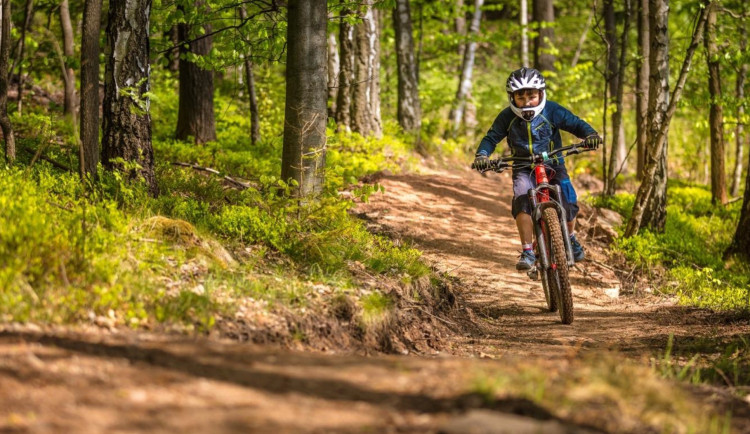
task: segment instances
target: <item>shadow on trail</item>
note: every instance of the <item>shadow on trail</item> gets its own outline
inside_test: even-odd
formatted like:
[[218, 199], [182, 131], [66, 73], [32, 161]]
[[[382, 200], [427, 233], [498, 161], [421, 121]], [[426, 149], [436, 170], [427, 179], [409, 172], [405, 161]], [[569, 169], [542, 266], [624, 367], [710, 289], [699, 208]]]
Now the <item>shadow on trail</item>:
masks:
[[[245, 359], [241, 365], [224, 360], [217, 354], [206, 357], [201, 353], [202, 347], [191, 347], [183, 342], [175, 345], [180, 350], [189, 349], [199, 354], [194, 356], [182, 355], [158, 348], [149, 348], [131, 344], [93, 342], [78, 338], [37, 334], [29, 332], [0, 332], [0, 340], [19, 340], [52, 346], [88, 356], [107, 358], [123, 358], [132, 363], [142, 363], [192, 376], [228, 383], [280, 395], [295, 393], [336, 402], [349, 401], [358, 401], [393, 409], [423, 413], [453, 412], [475, 408], [483, 408], [531, 417], [542, 420], [558, 419], [547, 410], [524, 398], [506, 398], [488, 402], [480, 395], [469, 393], [453, 397], [438, 398], [422, 394], [383, 392], [364, 388], [352, 383], [336, 379], [303, 378], [304, 371], [300, 371], [301, 377], [269, 371], [268, 367], [259, 367], [252, 347], [245, 347]], [[319, 365], [319, 356], [297, 358], [298, 363], [312, 368]], [[207, 357], [211, 361], [200, 360]]]

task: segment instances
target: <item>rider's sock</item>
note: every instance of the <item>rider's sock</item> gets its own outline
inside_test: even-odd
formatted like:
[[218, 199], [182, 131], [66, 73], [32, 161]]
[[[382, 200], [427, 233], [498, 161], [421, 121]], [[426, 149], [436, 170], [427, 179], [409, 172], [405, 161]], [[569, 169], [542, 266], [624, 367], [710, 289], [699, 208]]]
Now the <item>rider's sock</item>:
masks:
[[529, 251], [533, 250], [533, 244], [523, 244], [522, 247], [523, 251]]

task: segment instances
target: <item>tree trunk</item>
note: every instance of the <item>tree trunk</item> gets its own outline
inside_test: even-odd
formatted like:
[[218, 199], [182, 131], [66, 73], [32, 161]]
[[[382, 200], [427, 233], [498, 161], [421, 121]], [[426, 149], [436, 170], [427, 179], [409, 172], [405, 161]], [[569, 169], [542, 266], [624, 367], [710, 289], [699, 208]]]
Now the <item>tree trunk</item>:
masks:
[[[214, 113], [214, 77], [213, 71], [204, 69], [186, 58], [189, 52], [199, 56], [208, 55], [212, 48], [212, 40], [211, 36], [188, 42], [195, 37], [189, 24], [181, 23], [178, 28], [180, 42], [179, 89], [179, 107], [176, 134], [177, 140], [187, 140], [192, 136], [195, 143], [201, 144], [210, 141], [216, 140], [216, 131]], [[211, 25], [206, 23], [203, 27], [206, 35], [211, 32]], [[195, 4], [199, 9], [205, 7], [203, 1], [197, 1]]]
[[85, 0], [81, 42], [81, 96], [80, 119], [81, 155], [82, 155], [81, 170], [93, 178], [96, 174], [99, 157], [99, 77], [100, 31], [102, 0]]
[[379, 98], [379, 94], [373, 93], [373, 81], [378, 81], [380, 64], [379, 59], [379, 45], [378, 24], [371, 2], [364, 2], [361, 12], [363, 20], [355, 27], [355, 38], [357, 46], [355, 60], [355, 78], [353, 87], [352, 118], [352, 131], [365, 135], [375, 134], [379, 136], [382, 132], [381, 119], [375, 117], [373, 100]]
[[370, 111], [373, 121], [373, 127], [372, 134], [379, 138], [382, 137], [383, 130], [381, 113], [380, 90], [380, 70], [381, 46], [380, 42], [382, 14], [381, 9], [372, 8], [373, 18], [375, 25], [375, 36], [372, 40], [373, 46], [373, 63], [372, 79], [370, 82]]
[[10, 71], [12, 73], [18, 66], [18, 78], [17, 109], [18, 114], [22, 114], [22, 99], [24, 82], [23, 71], [23, 61], [25, 53], [25, 42], [26, 34], [33, 16], [33, 0], [26, 0], [26, 4], [24, 14], [24, 20], [19, 41], [19, 48]]
[[[737, 117], [738, 121], [735, 132], [736, 138], [735, 164], [733, 172], [731, 189], [730, 190], [732, 196], [735, 197], [739, 194], [739, 190], [743, 168], [742, 159], [743, 161], [743, 149], [745, 138], [743, 120], [745, 111], [744, 104], [745, 95], [744, 90], [745, 83], [748, 71], [748, 65], [744, 60], [737, 73], [736, 82], [736, 97], [738, 102]], [[747, 46], [747, 31], [744, 21], [741, 25], [741, 37], [740, 44], [741, 52], [746, 52]]]
[[415, 132], [421, 129], [421, 109], [414, 56], [414, 43], [412, 33], [412, 26], [409, 5], [409, 0], [396, 0], [396, 7], [393, 11], [393, 18], [395, 30], [395, 35], [398, 76], [398, 98], [397, 117], [400, 125], [406, 132]]
[[[623, 236], [628, 237], [636, 235], [641, 227], [649, 227], [658, 231], [662, 231], [666, 220], [666, 171], [667, 137], [670, 121], [675, 112], [683, 90], [694, 52], [701, 40], [707, 15], [707, 8], [701, 7], [698, 13], [699, 17], [681, 69], [677, 84], [670, 99], [668, 93], [668, 48], [669, 42], [668, 25], [668, 0], [650, 0], [649, 8], [651, 13], [649, 23], [651, 40], [650, 63], [651, 77], [649, 95], [649, 124], [650, 138], [643, 180], [637, 192], [632, 213]], [[663, 109], [668, 102], [668, 108]]]
[[[155, 196], [158, 192], [154, 171], [153, 151], [151, 139], [151, 123], [147, 93], [150, 89], [149, 78], [149, 12], [151, 8], [151, 0], [120, 0], [110, 3], [108, 15], [107, 37], [109, 54], [105, 70], [105, 93], [103, 107], [102, 161], [109, 170], [128, 170], [130, 177], [141, 177], [146, 183], [151, 194]], [[139, 166], [133, 169], [128, 165], [121, 165], [118, 158], [127, 163], [135, 163]]]
[[286, 80], [286, 100], [281, 179], [286, 180], [294, 180], [298, 183], [297, 197], [305, 197], [319, 193], [323, 190], [326, 149], [326, 110], [327, 80], [326, 25], [327, 15], [326, 0], [289, 0], [288, 6], [287, 57]]
[[720, 5], [714, 0], [708, 4], [708, 17], [706, 23], [704, 42], [706, 53], [708, 69], [708, 86], [711, 99], [710, 104], [709, 119], [711, 142], [711, 188], [713, 204], [723, 204], [727, 203], [723, 127], [723, 115], [722, 94], [719, 59], [719, 49], [716, 42], [717, 9]]
[[9, 80], [9, 76], [8, 72], [11, 40], [10, 38], [11, 16], [11, 4], [10, 0], [0, 0], [2, 4], [0, 8], [0, 72], [0, 112], [0, 124], [5, 142], [5, 158], [8, 163], [12, 163], [16, 157], [16, 151], [14, 134], [7, 111], [7, 107]]
[[455, 99], [453, 103], [453, 108], [450, 115], [453, 135], [455, 138], [460, 128], [464, 117], [466, 106], [466, 100], [471, 91], [472, 85], [472, 76], [477, 43], [475, 39], [479, 31], [481, 20], [481, 10], [484, 0], [474, 0], [474, 11], [470, 28], [467, 36], [469, 40], [465, 49], [461, 73]]
[[327, 46], [328, 56], [328, 100], [329, 102], [328, 117], [336, 119], [336, 100], [338, 88], [339, 64], [340, 64], [337, 39], [335, 33], [328, 33], [328, 42]]
[[642, 180], [645, 163], [646, 150], [648, 139], [648, 120], [647, 113], [648, 109], [649, 79], [650, 70], [649, 66], [650, 48], [649, 25], [649, 0], [638, 0], [640, 4], [638, 19], [638, 45], [639, 49], [636, 90], [636, 123], [637, 145], [637, 171], [636, 175], [638, 180]]
[[[455, 32], [459, 39], [465, 35], [466, 31], [466, 18], [464, 10], [464, 0], [456, 0], [456, 5], [455, 28]], [[459, 41], [458, 48], [458, 55], [461, 60], [464, 56], [464, 51], [467, 45]]]
[[533, 17], [538, 27], [535, 39], [534, 54], [534, 61], [536, 69], [543, 71], [555, 71], [555, 56], [552, 52], [554, 36], [554, 24], [555, 18], [554, 13], [553, 0], [533, 0]]
[[[260, 124], [257, 100], [253, 70], [253, 64], [251, 60], [250, 53], [249, 53], [244, 57], [245, 80], [247, 88], [251, 118], [251, 143], [254, 147], [260, 140]], [[244, 23], [247, 19], [247, 14], [244, 6], [239, 7], [240, 16]]]
[[747, 260], [750, 261], [750, 230], [747, 229], [750, 228], [750, 170], [748, 170], [745, 182], [745, 188], [742, 206], [738, 223], [737, 228], [731, 243], [725, 253], [725, 258], [732, 254], [738, 254], [742, 256]]
[[67, 76], [64, 82], [64, 114], [74, 116], [77, 104], [75, 90], [75, 73], [73, 68], [68, 66], [70, 61], [74, 55], [74, 42], [73, 29], [71, 21], [68, 0], [62, 0], [59, 11], [61, 23], [63, 44], [63, 53], [65, 56], [65, 62], [66, 68], [65, 72]]
[[527, 0], [521, 0], [520, 7], [520, 14], [521, 36], [521, 51], [520, 55], [521, 61], [521, 65], [524, 67], [529, 67], [528, 24], [528, 5]]
[[349, 131], [351, 127], [352, 84], [354, 80], [355, 58], [354, 27], [346, 21], [345, 17], [353, 12], [345, 8], [342, 12], [342, 16], [339, 29], [340, 69], [338, 77], [338, 92], [336, 104], [336, 121], [339, 129]]
[[622, 36], [620, 41], [621, 45], [619, 50], [620, 56], [618, 60], [618, 69], [616, 72], [618, 78], [615, 83], [617, 87], [613, 91], [613, 100], [616, 106], [612, 118], [613, 145], [610, 157], [608, 174], [609, 178], [606, 184], [606, 189], [605, 194], [610, 196], [615, 194], [617, 177], [621, 171], [625, 169], [625, 162], [626, 156], [624, 126], [622, 121], [623, 117], [624, 80], [626, 65], [626, 60], [631, 20], [630, 3], [631, 0], [624, 0], [625, 8], [623, 30]]

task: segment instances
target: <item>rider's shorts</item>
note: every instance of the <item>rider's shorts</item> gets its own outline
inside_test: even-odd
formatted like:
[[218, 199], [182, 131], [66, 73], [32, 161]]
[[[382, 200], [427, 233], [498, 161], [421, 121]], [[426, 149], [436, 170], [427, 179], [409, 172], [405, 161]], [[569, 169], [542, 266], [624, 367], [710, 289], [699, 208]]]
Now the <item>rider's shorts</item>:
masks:
[[[514, 196], [512, 204], [512, 214], [514, 218], [521, 212], [528, 214], [532, 213], [531, 204], [528, 197], [528, 190], [536, 186], [536, 181], [534, 173], [529, 169], [523, 169], [521, 170], [514, 170], [512, 175]], [[551, 166], [555, 173], [550, 183], [560, 185], [562, 194], [562, 205], [567, 213], [567, 221], [573, 221], [580, 210], [577, 203], [577, 195], [564, 165], [558, 166]], [[552, 174], [549, 170], [547, 174]]]

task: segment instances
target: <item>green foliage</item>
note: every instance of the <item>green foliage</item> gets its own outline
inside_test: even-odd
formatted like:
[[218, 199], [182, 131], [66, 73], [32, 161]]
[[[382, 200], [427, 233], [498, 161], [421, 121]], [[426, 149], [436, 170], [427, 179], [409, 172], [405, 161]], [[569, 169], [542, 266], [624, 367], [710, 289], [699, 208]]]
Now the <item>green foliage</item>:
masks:
[[[750, 265], [739, 262], [724, 263], [723, 253], [731, 241], [739, 214], [739, 203], [726, 206], [712, 205], [710, 191], [705, 187], [679, 182], [671, 182], [668, 189], [667, 219], [664, 233], [658, 234], [643, 229], [636, 237], [617, 239], [614, 246], [632, 263], [650, 273], [655, 269], [666, 268], [667, 277], [671, 283], [662, 290], [676, 293], [682, 303], [721, 310], [732, 309], [750, 310]], [[593, 198], [594, 205], [610, 208], [628, 217], [632, 209], [634, 198], [632, 194], [623, 194], [608, 198]]]

